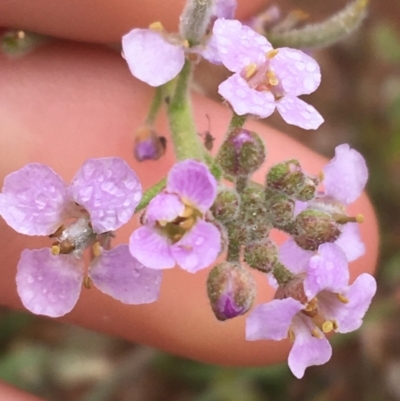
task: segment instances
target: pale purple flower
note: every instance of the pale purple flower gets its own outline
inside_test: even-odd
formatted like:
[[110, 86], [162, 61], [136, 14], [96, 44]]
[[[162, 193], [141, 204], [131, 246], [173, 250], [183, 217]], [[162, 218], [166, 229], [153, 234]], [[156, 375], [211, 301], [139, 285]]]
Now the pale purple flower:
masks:
[[298, 96], [314, 92], [320, 84], [321, 74], [317, 62], [309, 56], [299, 50], [288, 48], [282, 48], [274, 50], [266, 38], [247, 26], [242, 25], [238, 20], [232, 20], [219, 19], [215, 22], [213, 31], [218, 51], [223, 64], [235, 74], [219, 85], [219, 92], [231, 105], [237, 115], [252, 114], [264, 118], [270, 116], [276, 108], [286, 122], [307, 129], [317, 129], [323, 121], [322, 116], [310, 105], [301, 100]]
[[70, 185], [66, 184], [61, 177], [48, 166], [37, 163], [31, 163], [6, 177], [0, 199], [0, 214], [11, 227], [18, 232], [29, 235], [48, 235], [56, 240], [51, 249], [24, 250], [21, 255], [16, 278], [18, 293], [25, 307], [34, 313], [55, 317], [61, 316], [72, 310], [79, 296], [84, 276], [83, 251], [94, 245], [94, 258], [89, 267], [88, 275], [96, 286], [103, 292], [125, 303], [144, 303], [156, 301], [158, 294], [161, 277], [158, 273], [146, 268], [131, 256], [127, 245], [121, 245], [108, 251], [113, 231], [117, 229], [130, 220], [142, 195], [141, 185], [134, 171], [121, 158], [109, 157], [98, 159], [90, 159], [85, 162], [73, 179]]
[[341, 144], [335, 148], [335, 157], [324, 167], [323, 172], [324, 177], [323, 182], [325, 189], [325, 196], [346, 205], [348, 205], [355, 201], [360, 195], [365, 186], [368, 179], [368, 169], [365, 161], [362, 155], [354, 149], [351, 149], [348, 144]]
[[145, 225], [134, 231], [130, 238], [130, 250], [133, 256], [148, 268], [161, 269], [172, 268], [177, 264], [186, 270], [193, 273], [210, 265], [217, 257], [221, 248], [221, 235], [216, 226], [204, 219], [206, 213], [213, 203], [216, 196], [216, 180], [205, 165], [193, 160], [186, 160], [176, 164], [169, 172], [165, 191], [154, 198], [150, 203], [142, 220]]
[[309, 366], [325, 364], [330, 358], [332, 351], [331, 347], [324, 334], [333, 331], [341, 333], [347, 333], [358, 329], [376, 291], [376, 280], [367, 273], [361, 274], [349, 287], [348, 283], [349, 277], [346, 257], [339, 247], [333, 244], [324, 244], [320, 246], [318, 254], [312, 256], [308, 264], [303, 284], [306, 303], [292, 298], [276, 299], [268, 303], [259, 305], [251, 312], [246, 323], [246, 340], [268, 339], [281, 340], [290, 336], [294, 341], [293, 346], [290, 352], [288, 361], [290, 369], [297, 378], [303, 377], [305, 369]]
[[[123, 36], [122, 41], [123, 55], [133, 76], [150, 85], [156, 87], [164, 84], [177, 76], [182, 69], [184, 64], [186, 55], [191, 53], [200, 55], [213, 64], [222, 64], [219, 55], [213, 36], [204, 38], [206, 42], [190, 49], [187, 43], [177, 35], [172, 34], [168, 34], [162, 29], [134, 29]], [[232, 18], [236, 7], [236, 0], [217, 0], [214, 4], [213, 12], [212, 13], [215, 17]]]

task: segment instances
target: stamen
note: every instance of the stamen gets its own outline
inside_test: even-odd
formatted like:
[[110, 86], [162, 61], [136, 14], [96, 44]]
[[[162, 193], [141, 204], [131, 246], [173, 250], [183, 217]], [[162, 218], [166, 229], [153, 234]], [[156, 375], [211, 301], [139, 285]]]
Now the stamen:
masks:
[[189, 218], [185, 220], [180, 223], [179, 222], [179, 226], [185, 230], [188, 230], [192, 228], [195, 222], [195, 219], [192, 217]]
[[360, 224], [364, 222], [364, 216], [361, 214], [359, 214], [355, 216], [351, 216], [339, 215], [335, 216], [335, 221], [339, 224], [355, 223], [359, 223]]
[[279, 49], [274, 49], [272, 50], [271, 50], [266, 53], [266, 57], [269, 59], [271, 59], [275, 57], [279, 52]]
[[183, 211], [179, 216], [182, 217], [186, 218], [193, 215], [194, 211], [195, 210], [191, 207], [187, 205], [185, 205], [185, 207]]
[[92, 248], [93, 249], [93, 253], [95, 257], [96, 257], [100, 256], [102, 252], [102, 248], [99, 242], [95, 242], [95, 243]]
[[182, 40], [182, 46], [186, 48], [189, 48], [190, 46], [190, 42], [189, 44], [188, 40], [184, 40], [183, 42]]
[[53, 233], [49, 235], [49, 238], [55, 238], [60, 237], [63, 232], [65, 228], [64, 225], [61, 225], [61, 226], [57, 228], [57, 230]]
[[316, 297], [312, 299], [311, 299], [306, 306], [304, 310], [307, 312], [309, 312], [313, 311], [317, 309], [317, 299]]
[[343, 295], [338, 293], [336, 295], [339, 301], [345, 304], [349, 303], [349, 299]]
[[322, 330], [324, 333], [328, 333], [330, 332], [334, 329], [334, 325], [332, 321], [326, 320], [328, 321], [325, 321], [322, 325]]
[[274, 72], [269, 70], [266, 75], [269, 83], [270, 85], [274, 86], [278, 85], [279, 81]]
[[336, 320], [333, 320], [331, 321], [333, 325], [333, 330], [337, 330], [338, 328], [338, 324]]
[[319, 339], [323, 339], [324, 337], [320, 330], [316, 327], [312, 330], [311, 335], [314, 337]]
[[164, 28], [162, 24], [160, 23], [162, 22], [156, 21], [158, 22], [154, 22], [149, 25], [149, 29], [160, 32], [164, 31]]
[[83, 284], [85, 288], [90, 289], [91, 289], [92, 279], [91, 281], [90, 277], [86, 276], [83, 281]]
[[248, 79], [250, 78], [256, 73], [257, 69], [257, 64], [253, 63], [252, 63], [248, 65], [247, 65], [244, 70], [245, 74], [245, 78]]
[[61, 253], [60, 252], [61, 250], [59, 245], [53, 245], [51, 248], [51, 252], [53, 255], [57, 255]]
[[159, 220], [158, 223], [161, 227], [165, 227], [168, 223], [168, 221], [164, 220]]
[[318, 177], [321, 182], [324, 180], [325, 176], [323, 171], [321, 171], [318, 173]]
[[290, 341], [290, 342], [294, 342], [295, 338], [295, 335], [292, 329], [289, 329], [288, 333], [288, 337]]

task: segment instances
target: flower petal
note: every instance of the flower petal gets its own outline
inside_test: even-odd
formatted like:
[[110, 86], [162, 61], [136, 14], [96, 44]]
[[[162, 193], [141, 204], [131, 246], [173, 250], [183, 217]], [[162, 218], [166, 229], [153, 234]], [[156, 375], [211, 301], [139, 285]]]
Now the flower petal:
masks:
[[167, 191], [171, 193], [175, 193], [179, 195], [183, 202], [187, 202], [195, 207], [203, 213], [210, 208], [214, 201], [216, 196], [217, 184], [216, 180], [205, 164], [189, 159], [178, 163], [173, 166], [168, 175], [167, 184]]
[[134, 29], [122, 37], [122, 42], [123, 54], [133, 75], [140, 80], [152, 86], [157, 87], [173, 79], [181, 70], [184, 64], [185, 56], [183, 47], [167, 42], [160, 33], [150, 29]]
[[291, 272], [296, 274], [305, 272], [308, 268], [308, 264], [311, 258], [314, 254], [314, 252], [305, 250], [299, 247], [293, 239], [289, 239], [284, 243], [281, 246], [279, 250], [279, 259]]
[[142, 304], [155, 302], [158, 298], [162, 276], [162, 272], [157, 270], [146, 268], [130, 254], [128, 245], [122, 244], [110, 250], [103, 250], [101, 255], [94, 259], [90, 266], [89, 275], [96, 287], [104, 293], [126, 304]]
[[238, 74], [234, 74], [219, 85], [218, 90], [219, 94], [226, 100], [227, 100], [238, 115], [252, 114], [264, 118], [269, 116], [275, 111], [275, 99], [272, 93], [268, 91], [259, 91], [252, 89], [244, 79]]
[[213, 64], [220, 65], [222, 64], [222, 62], [218, 49], [215, 35], [211, 35], [207, 42], [205, 46], [201, 48], [199, 47], [196, 52], [197, 52], [202, 55], [202, 57], [206, 59], [208, 61]]
[[308, 104], [295, 96], [291, 96], [287, 95], [277, 101], [276, 106], [283, 119], [289, 124], [297, 126], [307, 130], [313, 129], [317, 129], [324, 121], [322, 117], [314, 107]]
[[364, 273], [357, 277], [353, 284], [340, 293], [350, 301], [347, 303], [343, 303], [332, 293], [328, 300], [325, 293], [324, 293], [320, 303], [322, 313], [327, 319], [336, 320], [338, 327], [336, 331], [340, 333], [347, 333], [358, 329], [362, 324], [362, 320], [365, 314], [368, 309], [372, 299], [376, 292], [376, 280], [370, 274]]
[[129, 242], [129, 249], [133, 257], [145, 266], [154, 269], [163, 269], [175, 267], [175, 260], [171, 253], [169, 241], [168, 239], [157, 232], [153, 227], [143, 226], [134, 231], [131, 236]]
[[89, 212], [91, 222], [94, 232], [99, 233], [116, 230], [130, 220], [142, 196], [142, 187], [136, 174], [123, 159], [115, 157], [106, 157], [108, 158], [90, 159], [85, 162], [75, 176], [69, 188], [71, 195], [75, 201]]
[[0, 198], [0, 214], [9, 226], [19, 233], [30, 235], [48, 235], [53, 233], [61, 224], [68, 206], [68, 198], [66, 185], [61, 177], [49, 167], [45, 165], [37, 163], [29, 163], [21, 169], [12, 173], [5, 177], [4, 184]]
[[177, 218], [184, 210], [185, 206], [178, 195], [174, 194], [162, 193], [153, 198], [149, 204], [146, 210], [146, 223], [154, 224], [157, 221], [163, 221], [170, 222]]
[[215, 0], [212, 14], [217, 17], [220, 18], [232, 19], [234, 16], [235, 11], [237, 6], [237, 1], [235, 0]]
[[276, 299], [264, 304], [259, 305], [255, 307], [246, 320], [246, 340], [251, 341], [263, 339], [269, 339], [278, 341], [287, 338], [290, 326], [293, 318], [304, 306], [298, 301], [291, 298], [287, 298], [285, 299]]
[[324, 181], [326, 195], [331, 197], [347, 205], [355, 201], [360, 195], [366, 184], [368, 177], [368, 170], [363, 156], [355, 150], [350, 148], [348, 144], [343, 144], [335, 147], [335, 157], [323, 168], [324, 178], [323, 183]]
[[341, 235], [339, 237], [335, 242], [344, 252], [346, 255], [348, 262], [354, 261], [365, 253], [365, 244], [362, 242], [358, 223], [348, 223], [343, 226]]
[[240, 73], [247, 65], [254, 63], [261, 66], [266, 60], [265, 53], [272, 49], [271, 45], [264, 36], [260, 35], [248, 26], [242, 25], [238, 20], [227, 20], [220, 18], [215, 21], [213, 31], [216, 38], [217, 45], [220, 56], [223, 63], [230, 71]]
[[271, 59], [270, 65], [272, 69], [276, 74], [285, 93], [295, 96], [309, 94], [315, 91], [320, 84], [321, 76], [319, 65], [315, 60], [303, 52], [299, 50], [288, 48], [279, 48], [276, 56]]
[[193, 226], [193, 228], [183, 236], [181, 240], [171, 246], [171, 252], [178, 265], [188, 272], [193, 273], [207, 267], [215, 261], [221, 249], [221, 235], [219, 230], [213, 224], [200, 220]]
[[324, 290], [336, 293], [341, 293], [347, 286], [349, 279], [348, 261], [345, 254], [340, 247], [335, 244], [330, 243], [326, 243], [319, 246], [318, 251], [315, 255], [310, 258], [309, 265], [307, 271], [307, 275], [304, 281], [304, 288], [306, 296], [309, 300], [315, 297], [320, 292]]
[[289, 367], [294, 375], [299, 379], [303, 377], [306, 367], [325, 364], [331, 358], [332, 352], [331, 346], [325, 337], [320, 338], [312, 337], [311, 332], [312, 328], [308, 321], [312, 321], [309, 318], [298, 315], [293, 318], [292, 329], [295, 335], [294, 343], [289, 355], [288, 361]]
[[18, 263], [16, 279], [17, 287], [17, 291], [25, 307], [35, 314], [57, 317], [62, 316], [71, 311], [75, 305], [80, 295], [83, 276], [84, 267], [82, 259], [78, 259], [71, 255], [53, 255], [48, 248], [33, 250], [24, 250]]

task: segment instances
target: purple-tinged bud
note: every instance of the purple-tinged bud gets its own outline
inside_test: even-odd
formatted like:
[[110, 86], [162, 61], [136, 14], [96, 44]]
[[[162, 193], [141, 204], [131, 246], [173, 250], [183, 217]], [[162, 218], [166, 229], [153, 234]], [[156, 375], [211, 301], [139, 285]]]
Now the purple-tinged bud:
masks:
[[147, 126], [142, 126], [137, 132], [135, 137], [134, 146], [134, 155], [137, 161], [141, 162], [145, 160], [157, 160], [165, 154], [166, 148], [166, 141], [165, 137], [159, 136], [157, 134], [151, 127]]
[[317, 178], [313, 178], [306, 176], [305, 179], [303, 187], [299, 190], [295, 196], [297, 200], [305, 202], [309, 201], [313, 199], [314, 199], [317, 187], [319, 183], [318, 179]]
[[274, 165], [269, 171], [266, 178], [266, 184], [267, 188], [278, 191], [291, 196], [296, 194], [299, 190], [303, 188], [304, 184], [305, 177], [302, 171], [300, 164], [297, 160], [290, 160]]
[[268, 239], [264, 239], [263, 241], [252, 243], [245, 246], [244, 253], [244, 261], [251, 267], [260, 271], [267, 273], [271, 272], [278, 261], [278, 248], [272, 241]]
[[273, 194], [272, 191], [268, 191], [266, 195], [268, 196], [267, 201], [268, 206], [268, 210], [270, 214], [271, 221], [274, 227], [283, 229], [287, 227], [293, 223], [295, 203], [293, 199], [283, 194]]
[[240, 200], [238, 195], [235, 191], [228, 189], [224, 189], [219, 192], [210, 210], [215, 218], [216, 219], [222, 222], [232, 222], [237, 216], [239, 209], [239, 204]]
[[217, 161], [225, 172], [226, 173], [233, 176], [248, 176], [258, 169], [263, 163], [266, 156], [264, 144], [259, 135], [254, 132], [239, 128], [233, 131], [223, 143], [217, 155]]
[[297, 215], [294, 224], [294, 229], [295, 233], [293, 237], [296, 243], [302, 248], [308, 250], [317, 250], [319, 246], [324, 243], [331, 243], [337, 240], [341, 232], [339, 225], [330, 214], [319, 210], [307, 209]]
[[236, 317], [244, 314], [252, 307], [256, 293], [256, 284], [254, 279], [249, 272], [238, 264], [224, 262], [214, 267], [209, 274], [207, 282], [207, 290], [212, 309], [217, 319], [222, 321]]

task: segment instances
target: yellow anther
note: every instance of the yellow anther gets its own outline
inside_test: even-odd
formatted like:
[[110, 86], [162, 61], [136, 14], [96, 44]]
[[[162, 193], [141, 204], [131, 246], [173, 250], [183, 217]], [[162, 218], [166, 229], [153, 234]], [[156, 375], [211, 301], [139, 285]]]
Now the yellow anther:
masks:
[[358, 223], [360, 224], [364, 222], [364, 215], [362, 214], [358, 214], [356, 217], [357, 224]]
[[270, 59], [274, 58], [279, 52], [279, 49], [275, 49], [271, 50], [266, 53], [266, 57]]
[[195, 219], [192, 217], [189, 218], [185, 220], [180, 223], [179, 222], [179, 226], [185, 230], [188, 230], [192, 228], [195, 222]]
[[316, 327], [312, 330], [311, 335], [316, 338], [321, 339], [324, 337], [320, 330]]
[[288, 337], [290, 341], [290, 342], [294, 342], [295, 338], [295, 335], [292, 329], [289, 329], [288, 333]]
[[90, 277], [86, 276], [83, 281], [83, 284], [85, 288], [90, 289], [91, 289], [92, 279], [91, 281]]
[[24, 39], [26, 35], [24, 31], [21, 30], [17, 32], [17, 35], [18, 39]]
[[149, 29], [160, 32], [164, 31], [164, 28], [162, 24], [160, 23], [162, 22], [156, 21], [158, 22], [154, 22], [149, 25]]
[[274, 72], [272, 71], [268, 71], [266, 75], [269, 83], [270, 85], [274, 86], [278, 85], [279, 81]]
[[321, 171], [318, 173], [318, 177], [320, 181], [323, 181], [325, 177], [324, 173], [325, 172]]
[[245, 74], [245, 78], [248, 79], [254, 75], [257, 70], [257, 64], [253, 63], [247, 65], [244, 70]]
[[339, 301], [346, 304], [349, 303], [349, 299], [343, 295], [338, 293], [336, 295]]
[[102, 252], [102, 248], [99, 242], [95, 242], [95, 243], [92, 248], [93, 249], [93, 253], [95, 257], [96, 257], [100, 256]]
[[194, 211], [194, 209], [192, 207], [185, 205], [185, 207], [183, 211], [181, 212], [179, 216], [182, 217], [186, 218], [193, 215]]
[[334, 329], [334, 325], [333, 322], [328, 320], [329, 321], [325, 321], [322, 325], [322, 330], [324, 333], [328, 333], [332, 331]]
[[304, 310], [308, 312], [310, 312], [316, 309], [317, 307], [317, 298], [314, 298], [310, 300], [306, 306]]
[[59, 245], [53, 245], [51, 248], [51, 252], [53, 255], [57, 255], [60, 254], [60, 250], [61, 250]]
[[168, 223], [168, 221], [164, 220], [159, 220], [158, 223], [161, 227], [165, 227]]
[[188, 40], [184, 40], [183, 42], [182, 40], [182, 46], [186, 48], [189, 48], [190, 46], [190, 42], [189, 44]]

